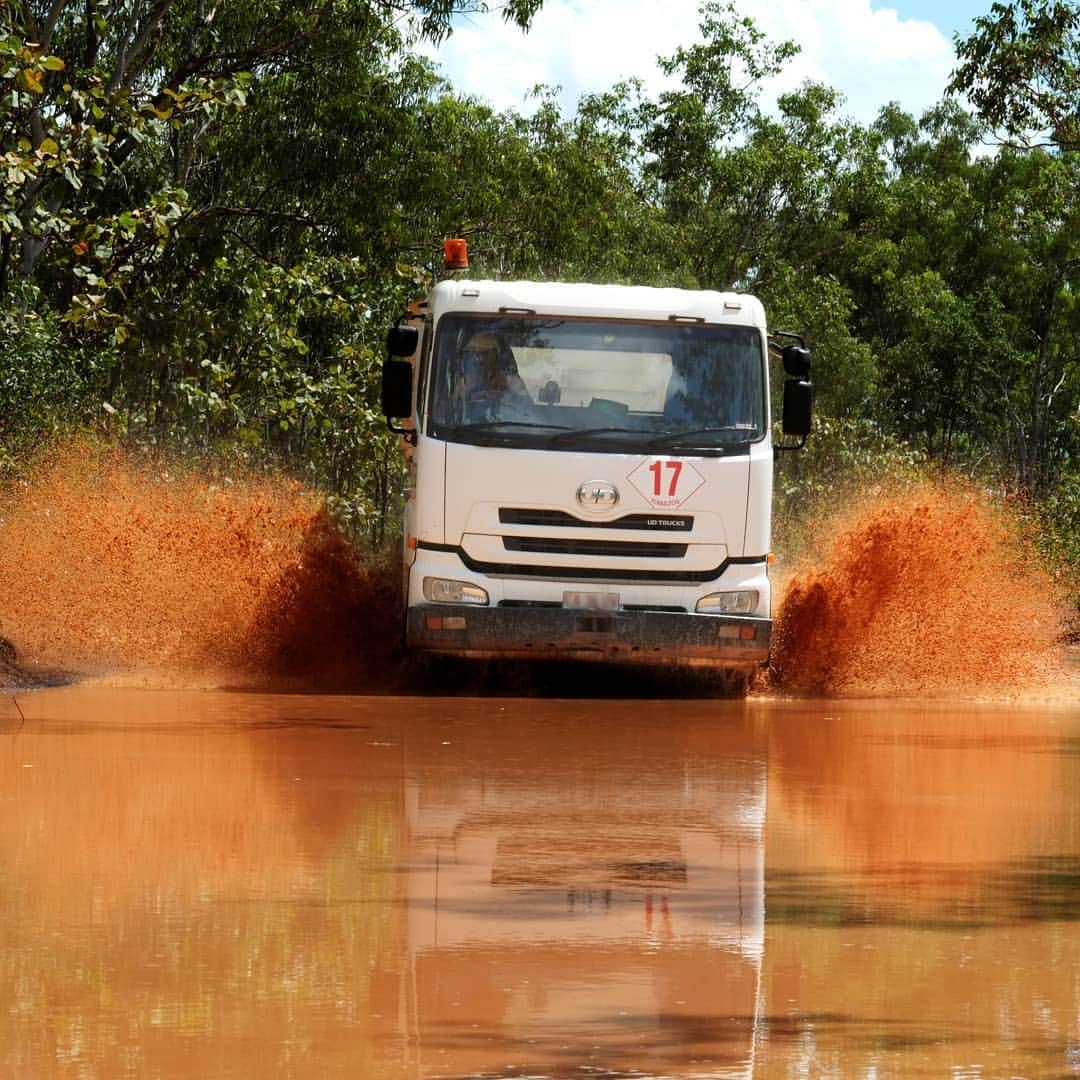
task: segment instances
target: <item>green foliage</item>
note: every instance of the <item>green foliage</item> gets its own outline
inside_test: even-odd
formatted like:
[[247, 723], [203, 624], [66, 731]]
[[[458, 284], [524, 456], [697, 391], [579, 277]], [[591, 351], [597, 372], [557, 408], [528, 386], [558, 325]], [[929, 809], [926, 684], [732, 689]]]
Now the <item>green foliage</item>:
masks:
[[[758, 88], [797, 52], [797, 42], [771, 42], [730, 4], [706, 2], [699, 36], [660, 61], [672, 83], [654, 98], [633, 80], [584, 98], [569, 116], [542, 86], [527, 117], [457, 95], [409, 47], [409, 34], [440, 41], [461, 12], [486, 8], [480, 0], [377, 3], [372, 0], [316, 0], [304, 8], [281, 0], [59, 0], [0, 4], [0, 466], [45, 432], [88, 424], [123, 440], [282, 468], [326, 490], [340, 518], [377, 547], [393, 527], [402, 477], [398, 449], [377, 411], [384, 330], [435, 275], [444, 237], [467, 236], [475, 276], [605, 281], [751, 291], [764, 301], [773, 327], [803, 332], [814, 350], [818, 421], [807, 451], [777, 464], [777, 504], [786, 522], [871, 478], [910, 478], [929, 468], [958, 468], [1045, 499], [1056, 558], [1076, 559], [1075, 472], [1080, 453], [1080, 182], [1076, 150], [1076, 8], [1031, 0], [996, 6], [959, 50], [954, 89], [967, 91], [979, 117], [949, 99], [917, 119], [890, 105], [869, 127], [852, 123], [833, 88], [804, 84], [763, 113]], [[1013, 133], [1051, 129], [1053, 149], [1004, 148], [992, 157], [971, 155], [989, 124]], [[499, 8], [508, 21], [527, 27], [541, 0], [519, 0]]]
[[[794, 268], [780, 267], [762, 296], [772, 325], [775, 329], [798, 331], [813, 343], [813, 377], [816, 389], [816, 409], [827, 416], [872, 416], [878, 393], [877, 361], [872, 348], [853, 333], [854, 302], [849, 292], [834, 277], [822, 275], [805, 280]], [[779, 400], [780, 384], [774, 390], [774, 399]]]
[[[377, 542], [391, 520], [400, 466], [394, 443], [375, 411], [378, 343], [387, 319], [404, 305], [410, 283], [394, 271], [405, 236], [392, 228], [407, 179], [400, 151], [411, 140], [404, 121], [424, 107], [435, 82], [425, 64], [402, 56], [395, 11], [365, 2], [322, 0], [304, 9], [278, 0], [208, 6], [196, 0], [0, 6], [9, 36], [0, 39], [0, 89], [3, 93], [0, 303], [12, 330], [5, 343], [0, 437], [7, 443], [34, 427], [95, 423], [131, 442], [172, 443], [200, 453], [213, 446], [286, 466], [333, 493], [340, 515]], [[421, 32], [438, 38], [462, 4], [439, 0], [410, 6]], [[524, 0], [505, 11], [524, 25], [538, 5]], [[355, 181], [358, 164], [379, 181]]]
[[796, 562], [810, 549], [815, 523], [856, 497], [875, 490], [890, 491], [925, 480], [932, 470], [929, 457], [908, 443], [885, 432], [873, 420], [852, 418], [837, 419], [819, 416], [815, 421], [813, 434], [802, 451], [782, 453], [778, 460], [774, 484], [774, 503], [777, 532], [775, 545], [788, 563]]
[[1062, 583], [1069, 594], [1076, 611], [1072, 624], [1072, 630], [1076, 643], [1080, 644], [1080, 470], [1073, 469], [1063, 477], [1038, 505], [1038, 532], [1041, 547], [1051, 567], [1061, 568]]
[[959, 62], [948, 89], [968, 96], [978, 112], [992, 127], [1004, 130], [1010, 137], [1027, 140], [1044, 134], [1062, 150], [1080, 150], [1080, 9], [1071, 0], [1019, 0], [1010, 3], [994, 2], [988, 14], [976, 20], [976, 32], [955, 46]]
[[56, 316], [46, 310], [40, 314], [34, 310], [35, 290], [28, 282], [21, 285], [20, 306], [0, 310], [0, 443], [8, 454], [22, 449], [26, 441], [51, 432], [64, 424], [80, 421], [85, 405], [85, 390], [93, 358], [60, 348], [62, 328]]

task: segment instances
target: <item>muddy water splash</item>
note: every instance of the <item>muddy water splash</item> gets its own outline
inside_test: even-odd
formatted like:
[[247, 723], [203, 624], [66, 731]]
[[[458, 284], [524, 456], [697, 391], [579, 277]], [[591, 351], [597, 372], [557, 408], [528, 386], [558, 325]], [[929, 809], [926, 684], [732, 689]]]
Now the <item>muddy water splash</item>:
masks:
[[790, 691], [830, 694], [883, 694], [1004, 693], [1048, 686], [1061, 670], [1061, 609], [1050, 581], [1036, 569], [1003, 510], [978, 493], [960, 488], [926, 486], [893, 497], [872, 499], [821, 531], [835, 537], [813, 567], [797, 574], [786, 587], [775, 629], [773, 683]]
[[[66, 447], [0, 503], [0, 633], [14, 643], [24, 664], [106, 677], [139, 673], [167, 681], [281, 685], [304, 689], [381, 689], [401, 682], [399, 578], [395, 569], [367, 563], [334, 527], [318, 496], [293, 483], [259, 477], [230, 482], [139, 465], [122, 454]], [[788, 584], [774, 633], [773, 685], [785, 691], [834, 694], [1000, 692], [1044, 683], [1057, 649], [1058, 614], [1052, 588], [1023, 559], [1012, 528], [985, 502], [971, 493], [926, 488], [893, 499], [878, 499], [822, 532], [836, 536], [829, 550]], [[0, 686], [23, 681], [25, 672], [0, 653]]]
[[0, 538], [0, 631], [17, 646], [21, 659], [37, 667], [59, 667], [90, 675], [137, 671], [242, 681], [340, 683], [383, 669], [393, 643], [385, 632], [387, 608], [397, 584], [368, 565], [334, 528], [317, 496], [291, 482], [261, 478], [226, 483], [139, 466], [120, 453], [69, 447], [59, 452], [5, 500]]

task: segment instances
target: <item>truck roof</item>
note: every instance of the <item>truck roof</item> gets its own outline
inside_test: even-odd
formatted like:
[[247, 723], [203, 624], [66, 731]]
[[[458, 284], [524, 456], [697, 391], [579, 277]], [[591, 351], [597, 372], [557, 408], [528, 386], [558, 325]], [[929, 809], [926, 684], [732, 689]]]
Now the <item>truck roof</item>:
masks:
[[449, 312], [497, 313], [502, 309], [515, 313], [531, 312], [541, 315], [640, 319], [652, 321], [668, 321], [672, 318], [766, 328], [762, 303], [754, 296], [729, 292], [636, 286], [554, 282], [505, 281], [452, 279], [441, 282], [433, 288], [428, 298], [430, 308], [436, 317]]

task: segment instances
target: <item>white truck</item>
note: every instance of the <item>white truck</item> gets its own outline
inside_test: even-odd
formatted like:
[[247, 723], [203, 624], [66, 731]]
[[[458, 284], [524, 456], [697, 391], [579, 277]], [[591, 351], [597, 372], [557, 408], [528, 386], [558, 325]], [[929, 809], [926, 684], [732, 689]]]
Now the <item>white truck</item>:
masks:
[[440, 281], [389, 334], [381, 402], [390, 427], [402, 435], [409, 475], [404, 512], [405, 645], [408, 650], [473, 658], [563, 659], [715, 667], [744, 675], [768, 661], [771, 630], [770, 566], [773, 453], [768, 366], [770, 351], [782, 357], [786, 373], [783, 431], [806, 442], [811, 413], [810, 354], [796, 334], [770, 343], [762, 305], [752, 295], [631, 286], [454, 279]]

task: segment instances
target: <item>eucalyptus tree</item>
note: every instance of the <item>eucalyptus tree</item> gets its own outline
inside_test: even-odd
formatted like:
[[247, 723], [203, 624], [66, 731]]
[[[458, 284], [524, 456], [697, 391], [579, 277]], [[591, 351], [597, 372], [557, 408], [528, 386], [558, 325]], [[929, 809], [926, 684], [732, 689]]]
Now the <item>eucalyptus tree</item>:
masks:
[[975, 20], [975, 32], [955, 44], [958, 62], [948, 89], [966, 95], [986, 122], [1026, 146], [1032, 139], [1044, 139], [1063, 150], [1080, 150], [1080, 8], [1071, 0], [1017, 0], [993, 3], [989, 13]]
[[1004, 421], [1002, 440], [1021, 485], [1044, 494], [1065, 483], [1073, 494], [1057, 494], [1075, 522], [1080, 501], [1080, 334], [1076, 299], [1080, 282], [1080, 176], [1080, 8], [1068, 0], [1015, 0], [994, 3], [987, 15], [977, 20], [974, 34], [956, 43], [958, 63], [949, 90], [966, 95], [984, 122], [1009, 141], [992, 163], [986, 163], [986, 255], [994, 292], [1002, 307], [1001, 336], [1005, 344], [996, 373]]
[[1076, 475], [1080, 461], [1080, 182], [1080, 157], [1076, 153], [1018, 152], [1006, 149], [980, 166], [981, 199], [987, 218], [976, 264], [984, 285], [993, 295], [996, 306], [986, 313], [997, 334], [989, 353], [993, 415], [1000, 418], [998, 436], [1018, 485], [1039, 496], [1053, 489], [1067, 472]]

